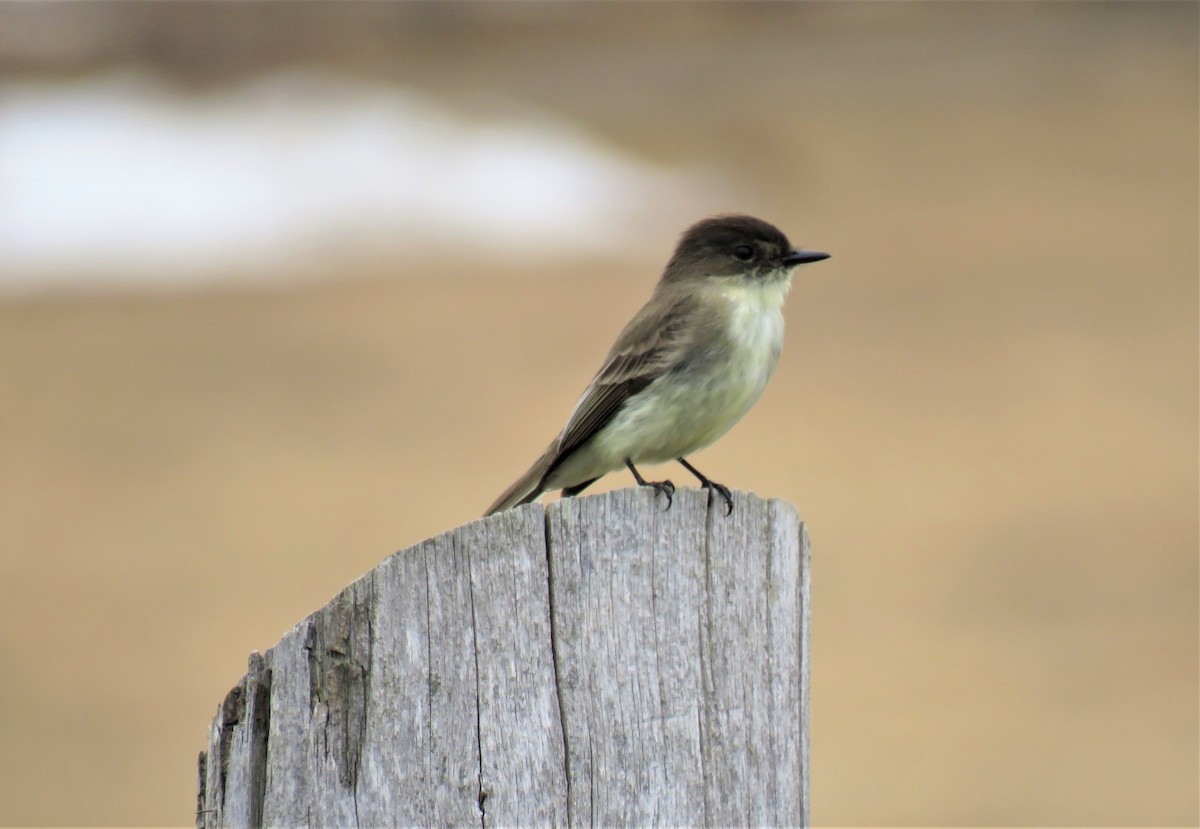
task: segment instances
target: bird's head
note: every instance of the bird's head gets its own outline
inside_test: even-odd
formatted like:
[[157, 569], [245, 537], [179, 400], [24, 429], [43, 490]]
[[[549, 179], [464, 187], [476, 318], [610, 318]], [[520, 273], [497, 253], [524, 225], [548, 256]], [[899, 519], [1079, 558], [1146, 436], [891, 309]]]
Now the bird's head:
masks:
[[672, 282], [705, 278], [743, 278], [765, 280], [786, 278], [795, 266], [830, 258], [828, 253], [795, 249], [779, 229], [767, 222], [747, 215], [731, 214], [717, 216], [697, 222], [685, 231], [664, 271], [663, 280]]

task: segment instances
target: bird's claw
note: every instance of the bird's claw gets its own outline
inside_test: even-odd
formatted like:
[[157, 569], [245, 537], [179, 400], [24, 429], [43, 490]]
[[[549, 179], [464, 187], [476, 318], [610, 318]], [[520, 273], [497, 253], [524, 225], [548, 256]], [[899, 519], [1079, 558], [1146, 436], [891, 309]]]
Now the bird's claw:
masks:
[[713, 491], [717, 492], [724, 500], [727, 506], [726, 516], [731, 515], [733, 508], [733, 502], [731, 492], [729, 488], [719, 483], [707, 479], [700, 484], [702, 488], [709, 490], [710, 505]]
[[671, 508], [673, 501], [673, 495], [675, 491], [675, 487], [672, 481], [668, 480], [657, 482], [647, 482], [643, 485], [651, 487], [655, 490], [656, 495], [661, 494], [666, 495], [667, 499], [666, 511]]

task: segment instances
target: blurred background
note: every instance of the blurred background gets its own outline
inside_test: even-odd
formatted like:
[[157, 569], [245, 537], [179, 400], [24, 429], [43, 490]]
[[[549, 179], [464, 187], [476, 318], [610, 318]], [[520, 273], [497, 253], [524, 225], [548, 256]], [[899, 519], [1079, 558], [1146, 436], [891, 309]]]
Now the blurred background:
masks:
[[813, 538], [812, 820], [823, 825], [1196, 825], [1198, 650], [1198, 5], [1194, 3], [217, 4], [177, 3], [0, 4], [0, 779], [0, 824], [191, 824], [197, 755], [220, 701], [258, 651], [391, 552], [473, 519], [529, 464], [561, 425], [619, 329], [647, 297], [682, 228], [712, 212], [750, 211], [834, 258], [799, 272], [786, 310], [789, 340], [777, 375], [753, 413], [695, 462], [721, 482], [796, 503]]

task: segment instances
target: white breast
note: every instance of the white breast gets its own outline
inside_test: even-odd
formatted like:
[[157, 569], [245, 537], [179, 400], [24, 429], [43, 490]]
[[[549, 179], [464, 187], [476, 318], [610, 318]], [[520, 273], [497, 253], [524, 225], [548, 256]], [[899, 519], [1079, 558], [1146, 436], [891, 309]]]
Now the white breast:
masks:
[[784, 332], [783, 304], [790, 286], [790, 278], [761, 282], [745, 282], [729, 286], [724, 293], [731, 305], [730, 330], [735, 346], [744, 353], [739, 364], [755, 374], [757, 388], [756, 399], [775, 368], [782, 348]]

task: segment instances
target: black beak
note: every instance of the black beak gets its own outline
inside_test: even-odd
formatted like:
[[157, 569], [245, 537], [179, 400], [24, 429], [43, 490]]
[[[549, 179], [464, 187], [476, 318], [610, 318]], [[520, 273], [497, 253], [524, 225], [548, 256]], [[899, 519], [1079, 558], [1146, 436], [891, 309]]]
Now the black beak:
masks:
[[792, 266], [820, 261], [829, 258], [831, 254], [817, 251], [795, 250], [781, 259], [784, 266]]

